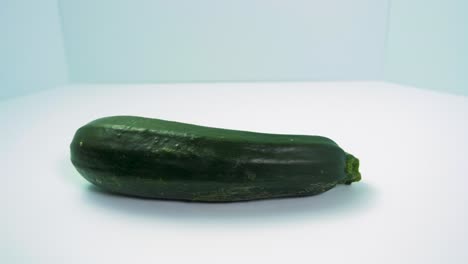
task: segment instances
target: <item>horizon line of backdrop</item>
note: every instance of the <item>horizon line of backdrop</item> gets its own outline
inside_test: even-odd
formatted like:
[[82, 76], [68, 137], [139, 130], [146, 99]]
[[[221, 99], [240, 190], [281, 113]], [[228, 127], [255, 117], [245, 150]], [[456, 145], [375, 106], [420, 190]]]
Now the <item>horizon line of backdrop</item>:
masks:
[[468, 77], [463, 75], [468, 67], [468, 30], [463, 25], [468, 24], [468, 18], [464, 15], [468, 4], [460, 0], [409, 0], [344, 0], [314, 1], [245, 0], [229, 1], [203, 0], [195, 1], [173, 0], [105, 0], [97, 1], [45, 0], [40, 2], [29, 0], [0, 0], [0, 99], [29, 93], [70, 83], [135, 83], [261, 81], [343, 81], [354, 80], [391, 81], [429, 89], [468, 95]]

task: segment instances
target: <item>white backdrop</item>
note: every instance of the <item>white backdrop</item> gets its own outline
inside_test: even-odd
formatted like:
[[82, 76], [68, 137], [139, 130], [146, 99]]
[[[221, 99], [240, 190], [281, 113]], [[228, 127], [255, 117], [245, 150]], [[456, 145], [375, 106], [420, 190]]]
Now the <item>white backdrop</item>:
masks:
[[[42, 264], [65, 263], [194, 263], [259, 263], [396, 264], [468, 264], [468, 228], [466, 160], [468, 149], [466, 117], [468, 113], [468, 98], [376, 82], [326, 82], [283, 84], [227, 84], [89, 85], [50, 90], [0, 103], [0, 119], [11, 128], [2, 130], [0, 158], [2, 190], [0, 194], [0, 263], [27, 263]], [[69, 159], [69, 145], [77, 128], [98, 117], [120, 114], [147, 116], [211, 126], [264, 132], [324, 135], [333, 139], [345, 150], [357, 156], [361, 162], [362, 181], [348, 186], [341, 185], [326, 193], [313, 197], [224, 204], [206, 204], [137, 199], [106, 194], [91, 186], [74, 168]]]

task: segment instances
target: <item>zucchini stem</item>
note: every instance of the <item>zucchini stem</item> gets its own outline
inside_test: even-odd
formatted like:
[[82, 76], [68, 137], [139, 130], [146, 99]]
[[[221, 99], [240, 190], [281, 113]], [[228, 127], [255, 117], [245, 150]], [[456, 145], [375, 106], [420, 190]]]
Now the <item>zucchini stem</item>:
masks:
[[359, 159], [348, 153], [346, 153], [346, 160], [345, 169], [346, 177], [338, 183], [350, 185], [352, 182], [356, 182], [361, 180], [361, 175], [359, 171]]

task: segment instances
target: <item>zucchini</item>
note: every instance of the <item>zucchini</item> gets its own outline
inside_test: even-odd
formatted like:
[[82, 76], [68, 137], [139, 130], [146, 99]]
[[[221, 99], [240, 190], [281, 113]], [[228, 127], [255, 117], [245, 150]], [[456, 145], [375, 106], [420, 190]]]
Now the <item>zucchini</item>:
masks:
[[361, 179], [358, 159], [342, 150], [334, 141], [325, 137], [317, 136], [269, 134], [207, 127], [149, 118], [130, 116], [112, 116], [95, 120], [79, 128], [76, 132], [70, 146], [72, 163], [81, 175], [90, 182], [107, 191], [126, 195], [162, 199], [214, 202], [227, 202], [271, 198], [315, 195], [326, 191], [338, 184], [350, 184]]

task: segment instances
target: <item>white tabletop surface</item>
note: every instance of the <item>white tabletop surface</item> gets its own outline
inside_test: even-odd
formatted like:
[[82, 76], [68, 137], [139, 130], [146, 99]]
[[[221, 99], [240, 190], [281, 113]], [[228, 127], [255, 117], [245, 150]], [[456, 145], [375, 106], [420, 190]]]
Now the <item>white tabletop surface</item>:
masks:
[[[330, 83], [287, 83], [265, 84], [259, 83], [172, 85], [73, 85], [0, 102], [0, 128], [1, 208], [0, 263], [286, 263], [468, 263], [468, 97], [445, 94], [379, 82], [334, 82]], [[106, 194], [93, 187], [80, 176], [69, 160], [69, 144], [77, 128], [94, 119], [110, 115], [137, 115], [218, 127], [276, 133], [323, 135], [332, 138], [343, 148], [361, 159], [362, 182], [339, 187], [318, 196], [224, 204], [205, 204], [137, 199]]]

